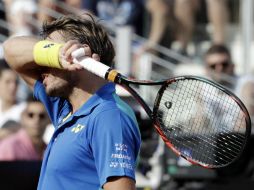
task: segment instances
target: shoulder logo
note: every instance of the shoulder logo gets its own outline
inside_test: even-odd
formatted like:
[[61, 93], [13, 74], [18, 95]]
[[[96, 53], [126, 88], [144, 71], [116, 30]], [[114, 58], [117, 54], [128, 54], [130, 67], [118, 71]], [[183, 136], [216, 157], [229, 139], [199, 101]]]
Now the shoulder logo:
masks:
[[85, 126], [80, 124], [79, 123], [76, 127], [72, 128], [71, 132], [76, 133], [80, 132]]

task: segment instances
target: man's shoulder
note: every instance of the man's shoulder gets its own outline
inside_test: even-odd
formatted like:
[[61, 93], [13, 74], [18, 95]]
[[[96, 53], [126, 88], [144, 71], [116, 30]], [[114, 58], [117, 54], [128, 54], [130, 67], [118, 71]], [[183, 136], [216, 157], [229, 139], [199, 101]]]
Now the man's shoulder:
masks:
[[93, 113], [97, 114], [105, 112], [116, 112], [120, 111], [117, 101], [113, 98], [111, 99], [107, 99], [102, 101], [97, 105], [93, 111]]
[[92, 115], [93, 118], [98, 119], [103, 118], [103, 120], [111, 120], [115, 122], [117, 122], [117, 119], [121, 119], [118, 121], [122, 121], [123, 118], [126, 118], [128, 120], [132, 120], [137, 126], [137, 122], [135, 114], [133, 109], [124, 101], [117, 95], [115, 94], [111, 100], [106, 100], [102, 102], [93, 110]]

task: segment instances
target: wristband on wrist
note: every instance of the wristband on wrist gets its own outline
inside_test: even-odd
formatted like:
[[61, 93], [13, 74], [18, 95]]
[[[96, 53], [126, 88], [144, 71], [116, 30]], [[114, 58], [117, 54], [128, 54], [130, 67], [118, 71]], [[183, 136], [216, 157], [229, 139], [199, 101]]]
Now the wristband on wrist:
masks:
[[43, 40], [44, 41], [40, 41], [35, 44], [33, 51], [34, 60], [37, 65], [49, 67], [54, 68], [62, 68], [60, 63], [59, 60], [59, 54], [60, 48], [64, 45], [62, 44], [56, 43], [51, 41]]

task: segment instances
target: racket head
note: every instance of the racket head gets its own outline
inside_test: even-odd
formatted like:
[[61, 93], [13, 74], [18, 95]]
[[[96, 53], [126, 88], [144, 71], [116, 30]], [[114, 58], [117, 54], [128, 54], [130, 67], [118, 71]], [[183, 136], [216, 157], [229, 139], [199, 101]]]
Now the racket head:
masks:
[[220, 168], [225, 167], [233, 163], [240, 157], [248, 143], [251, 131], [251, 124], [250, 117], [246, 108], [239, 98], [222, 86], [204, 78], [191, 76], [181, 76], [166, 81], [161, 87], [157, 95], [153, 110], [153, 121], [158, 132], [168, 147], [172, 149], [177, 154], [194, 164], [207, 168]]

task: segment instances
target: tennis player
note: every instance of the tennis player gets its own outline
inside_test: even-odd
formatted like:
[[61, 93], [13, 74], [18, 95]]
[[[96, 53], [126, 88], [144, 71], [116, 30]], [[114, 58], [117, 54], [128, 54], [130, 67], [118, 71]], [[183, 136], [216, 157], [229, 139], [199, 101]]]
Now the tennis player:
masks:
[[109, 83], [85, 70], [79, 65], [72, 63], [72, 59], [71, 52], [82, 47], [84, 48], [84, 54], [104, 63], [108, 65], [112, 64], [115, 53], [113, 46], [108, 36], [102, 26], [95, 22], [91, 16], [88, 15], [84, 18], [73, 16], [65, 16], [43, 26], [43, 35], [45, 40], [39, 40], [32, 37], [17, 37], [8, 39], [4, 44], [4, 50], [5, 58], [10, 66], [20, 74], [20, 75], [34, 91], [34, 96], [44, 104], [51, 120], [55, 127], [55, 131], [46, 151], [44, 157], [38, 186], [38, 190], [97, 190], [101, 188], [107, 190], [131, 190], [135, 189], [135, 173], [136, 160], [140, 146], [140, 135], [134, 113], [129, 106], [124, 103], [115, 93], [115, 84]]

